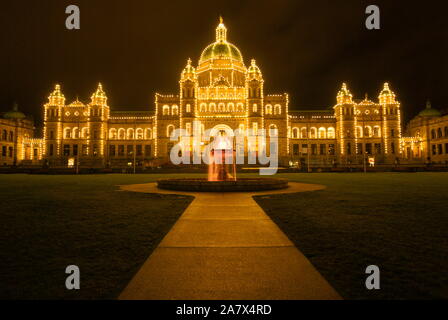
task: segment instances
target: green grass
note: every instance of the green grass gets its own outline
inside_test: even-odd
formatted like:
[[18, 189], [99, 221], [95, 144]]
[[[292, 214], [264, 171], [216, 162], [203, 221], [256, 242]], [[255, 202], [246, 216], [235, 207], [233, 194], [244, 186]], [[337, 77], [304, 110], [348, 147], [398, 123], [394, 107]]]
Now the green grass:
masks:
[[[175, 222], [191, 201], [191, 197], [171, 195], [154, 195], [117, 191], [117, 185], [149, 182], [161, 177], [154, 175], [84, 175], [78, 176], [0, 175], [0, 253], [0, 299], [111, 299], [116, 298]], [[65, 268], [69, 265], [76, 265], [80, 268], [81, 278], [81, 290], [68, 291], [65, 287]]]
[[[345, 299], [448, 299], [448, 200], [447, 196], [448, 184], [448, 173], [413, 173], [323, 174], [283, 174], [278, 177], [286, 177], [293, 181], [326, 185], [327, 189], [315, 192], [281, 195], [256, 197], [256, 200], [313, 264]], [[381, 271], [381, 289], [368, 291], [365, 287], [365, 268], [370, 264], [378, 265]]]

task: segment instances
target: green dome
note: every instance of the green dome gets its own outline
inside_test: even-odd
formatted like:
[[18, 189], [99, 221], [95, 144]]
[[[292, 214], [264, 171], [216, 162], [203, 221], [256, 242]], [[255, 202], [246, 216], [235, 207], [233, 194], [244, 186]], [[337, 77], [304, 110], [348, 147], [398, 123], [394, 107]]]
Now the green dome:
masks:
[[212, 44], [205, 48], [200, 58], [199, 64], [210, 59], [231, 59], [236, 60], [243, 63], [243, 59], [241, 54], [238, 48], [232, 44], [226, 41], [220, 41]]
[[19, 111], [17, 105], [14, 105], [13, 110], [6, 112], [3, 116], [3, 118], [8, 119], [24, 119], [26, 118], [25, 114]]
[[425, 109], [421, 111], [418, 115], [418, 116], [427, 117], [439, 117], [441, 116], [441, 112], [436, 109], [435, 109], [431, 107], [431, 103], [428, 101]]

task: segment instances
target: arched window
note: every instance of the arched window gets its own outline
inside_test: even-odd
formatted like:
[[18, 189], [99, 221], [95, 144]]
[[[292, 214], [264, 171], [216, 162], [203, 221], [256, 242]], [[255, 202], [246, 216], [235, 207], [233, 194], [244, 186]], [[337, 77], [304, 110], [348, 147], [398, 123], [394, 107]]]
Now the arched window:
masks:
[[174, 115], [178, 115], [179, 112], [178, 107], [177, 105], [173, 105], [172, 107], [172, 111], [171, 114]]
[[281, 105], [277, 104], [276, 104], [274, 108], [274, 114], [279, 115], [281, 114]]
[[257, 104], [253, 104], [253, 110], [251, 110], [255, 113], [256, 113], [258, 109]]
[[69, 139], [71, 138], [71, 128], [65, 128], [64, 131], [64, 138]]
[[243, 112], [244, 110], [244, 105], [242, 103], [238, 103], [237, 106], [237, 112]]
[[381, 131], [379, 126], [374, 126], [373, 131], [373, 136], [376, 137], [380, 137], [381, 135]]
[[444, 127], [444, 133], [445, 137], [448, 137], [448, 127]]
[[326, 129], [324, 127], [320, 127], [318, 131], [318, 137], [321, 139], [325, 139], [326, 137]]
[[72, 133], [72, 137], [75, 139], [79, 139], [79, 129], [80, 128], [77, 127], [73, 128]]
[[128, 128], [127, 131], [127, 139], [134, 139], [134, 129], [132, 128]]
[[88, 138], [89, 136], [89, 128], [87, 127], [83, 127], [81, 133], [82, 138]]
[[118, 138], [122, 140], [124, 140], [126, 138], [125, 135], [125, 130], [124, 128], [120, 128], [118, 131]]
[[152, 139], [152, 130], [149, 128], [148, 127], [145, 131], [145, 139]]
[[359, 138], [363, 136], [362, 127], [358, 126], [354, 129], [356, 129], [355, 134], [356, 132], [356, 137]]
[[302, 139], [307, 138], [307, 128], [303, 127], [302, 129], [301, 127], [301, 137]]
[[202, 112], [206, 112], [207, 110], [206, 111], [207, 106], [206, 103], [201, 103], [200, 107], [200, 111]]
[[192, 105], [188, 104], [186, 106], [186, 112], [189, 113], [191, 112], [191, 106]]
[[365, 126], [364, 131], [364, 135], [367, 137], [371, 137], [372, 135], [372, 128], [369, 126]]
[[296, 127], [295, 126], [292, 130], [292, 138], [299, 138], [299, 129]]
[[144, 133], [142, 128], [137, 128], [136, 131], [136, 138], [139, 139], [143, 139], [144, 137]]
[[436, 131], [437, 130], [433, 129], [431, 131], [431, 137], [432, 139], [436, 139]]
[[174, 125], [168, 125], [166, 130], [168, 131], [166, 131], [167, 137], [169, 137], [170, 138], [174, 132], [175, 128]]
[[271, 124], [269, 127], [269, 136], [278, 136], [278, 130], [276, 125], [275, 124]]
[[269, 105], [266, 105], [265, 109], [265, 113], [268, 114], [272, 114], [272, 105], [268, 104]]
[[209, 106], [209, 112], [216, 112], [216, 104], [214, 103], [210, 103]]
[[228, 103], [228, 110], [231, 112], [235, 112], [235, 107], [233, 103]]
[[112, 139], [116, 139], [117, 137], [117, 132], [116, 128], [111, 128], [109, 131], [109, 138]]
[[169, 115], [169, 111], [170, 109], [168, 105], [164, 105], [163, 108], [163, 115]]
[[333, 127], [329, 127], [327, 130], [327, 138], [330, 139], [335, 139], [335, 128]]
[[443, 134], [442, 136], [442, 128], [438, 128], [437, 132], [437, 136], [438, 138], [442, 138]]
[[220, 112], [224, 112], [226, 111], [225, 106], [225, 104], [223, 103], [219, 103], [218, 106], [218, 111]]
[[317, 138], [317, 129], [314, 127], [313, 126], [310, 130], [310, 138], [313, 139]]

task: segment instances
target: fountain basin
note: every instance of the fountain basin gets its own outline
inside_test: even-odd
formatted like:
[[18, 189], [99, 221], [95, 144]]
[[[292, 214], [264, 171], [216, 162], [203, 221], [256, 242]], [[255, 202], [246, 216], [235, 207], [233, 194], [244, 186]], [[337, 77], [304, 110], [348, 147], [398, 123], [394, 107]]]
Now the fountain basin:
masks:
[[174, 178], [172, 179], [161, 179], [157, 181], [157, 187], [161, 189], [180, 191], [203, 192], [252, 192], [270, 190], [276, 190], [288, 188], [288, 179], [270, 178], [240, 178], [235, 181], [209, 181], [206, 179], [196, 178], [198, 179], [188, 178], [178, 179]]

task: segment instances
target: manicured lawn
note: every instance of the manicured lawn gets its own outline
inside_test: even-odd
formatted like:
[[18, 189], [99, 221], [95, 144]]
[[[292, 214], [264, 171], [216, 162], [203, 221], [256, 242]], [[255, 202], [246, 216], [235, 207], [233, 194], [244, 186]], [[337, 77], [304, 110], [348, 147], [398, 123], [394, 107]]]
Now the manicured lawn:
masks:
[[[448, 298], [448, 173], [377, 173], [357, 174], [285, 174], [278, 177], [286, 177], [293, 181], [327, 185], [327, 190], [305, 193], [256, 197], [257, 201], [288, 236], [345, 299], [417, 299]], [[378, 265], [381, 271], [381, 289], [369, 291], [365, 287], [365, 268], [370, 264]]]
[[[154, 195], [117, 191], [117, 185], [152, 182], [162, 176], [156, 175], [84, 175], [78, 176], [0, 175], [0, 299], [50, 299], [54, 298], [73, 299], [116, 298], [190, 202], [190, 197], [170, 195]], [[448, 298], [448, 198], [448, 173], [425, 173], [317, 174], [279, 174], [294, 181], [327, 185], [327, 189], [308, 193], [255, 197], [257, 201], [288, 236], [345, 299], [367, 299]], [[65, 267], [72, 264], [79, 266], [81, 271], [81, 291], [69, 291], [65, 289]], [[379, 265], [381, 272], [381, 290], [369, 291], [365, 289], [365, 268], [372, 264]], [[196, 176], [181, 174], [162, 177]]]
[[[119, 184], [147, 183], [160, 177], [155, 175], [91, 175], [69, 176], [7, 175], [0, 175], [0, 254], [0, 299], [91, 299], [116, 298], [191, 201], [191, 197], [171, 195], [154, 195], [116, 191]], [[68, 291], [65, 287], [65, 268], [72, 264], [80, 267], [81, 279], [81, 290]]]

